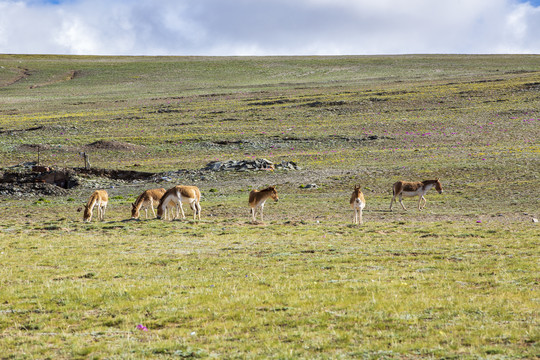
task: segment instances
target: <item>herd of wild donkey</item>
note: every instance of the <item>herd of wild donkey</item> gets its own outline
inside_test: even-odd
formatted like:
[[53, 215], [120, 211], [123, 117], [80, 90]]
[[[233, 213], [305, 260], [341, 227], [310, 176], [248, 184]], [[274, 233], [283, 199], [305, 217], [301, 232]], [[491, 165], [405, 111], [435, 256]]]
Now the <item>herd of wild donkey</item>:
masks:
[[[201, 193], [197, 186], [185, 186], [179, 185], [167, 190], [163, 188], [145, 190], [132, 205], [132, 219], [138, 219], [140, 215], [140, 210], [144, 208], [147, 219], [149, 207], [155, 216], [154, 204], [157, 204], [157, 219], [178, 218], [180, 211], [184, 220], [186, 217], [181, 203], [188, 203], [193, 211], [193, 218], [200, 220], [201, 210], [200, 201]], [[390, 206], [391, 211], [397, 195], [402, 208], [406, 210], [402, 200], [403, 196], [408, 197], [419, 196], [418, 209], [422, 210], [426, 203], [424, 196], [433, 186], [441, 194], [443, 190], [439, 179], [416, 182], [397, 181], [393, 186], [393, 195]], [[263, 209], [266, 201], [269, 197], [275, 201], [279, 200], [275, 186], [271, 186], [262, 190], [252, 190], [249, 195], [249, 206], [251, 210], [252, 221], [256, 223], [256, 212], [259, 208], [261, 221], [263, 221]], [[98, 217], [103, 221], [108, 201], [108, 193], [104, 190], [96, 190], [92, 194], [88, 202], [85, 206], [83, 218], [85, 222], [91, 221], [94, 206], [98, 208]], [[366, 204], [360, 185], [356, 185], [350, 199], [350, 204], [354, 211], [353, 223], [358, 224], [362, 223], [362, 211]], [[176, 208], [176, 214], [173, 213]]]

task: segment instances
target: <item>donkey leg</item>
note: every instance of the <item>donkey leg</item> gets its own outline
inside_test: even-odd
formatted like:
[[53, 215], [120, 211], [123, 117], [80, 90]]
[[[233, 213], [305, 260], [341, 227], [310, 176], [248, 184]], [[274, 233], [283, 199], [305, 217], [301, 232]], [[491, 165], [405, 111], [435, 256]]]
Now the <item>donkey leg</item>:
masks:
[[191, 207], [193, 211], [193, 219], [195, 220], [197, 219], [198, 209], [198, 205], [196, 199], [191, 205]]
[[421, 210], [425, 207], [426, 203], [426, 200], [424, 196], [422, 196], [420, 200], [422, 200], [423, 200], [423, 204], [421, 205], [420, 206], [420, 201], [419, 202], [419, 210]]
[[399, 197], [399, 201], [401, 205], [404, 210], [407, 210], [405, 206], [404, 206], [402, 194], [400, 194]]
[[361, 209], [363, 208], [359, 208], [359, 224], [363, 224], [362, 213], [363, 210]]
[[191, 207], [193, 211], [193, 217], [195, 221], [197, 218], [197, 216], [200, 221], [200, 212], [201, 208], [199, 203], [195, 200], [191, 205]]
[[151, 209], [155, 219], [156, 215], [153, 204], [154, 204], [153, 200], [154, 199], [150, 198], [150, 209]]
[[182, 202], [180, 200], [179, 205], [182, 215], [182, 219], [185, 219], [185, 214], [183, 208]]
[[193, 201], [189, 203], [189, 207], [193, 212], [193, 220], [196, 220], [197, 218], [197, 206], [195, 202], [196, 201]]

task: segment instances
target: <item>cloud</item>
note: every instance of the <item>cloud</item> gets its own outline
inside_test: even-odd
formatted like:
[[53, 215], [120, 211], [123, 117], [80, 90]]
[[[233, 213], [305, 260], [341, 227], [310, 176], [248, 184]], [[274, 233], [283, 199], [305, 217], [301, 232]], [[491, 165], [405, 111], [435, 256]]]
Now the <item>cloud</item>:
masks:
[[540, 7], [531, 2], [520, 2], [516, 0], [376, 0], [162, 0], [158, 1], [150, 0], [0, 0], [0, 53], [94, 54], [99, 55], [335, 55], [360, 54], [448, 53], [540, 53]]

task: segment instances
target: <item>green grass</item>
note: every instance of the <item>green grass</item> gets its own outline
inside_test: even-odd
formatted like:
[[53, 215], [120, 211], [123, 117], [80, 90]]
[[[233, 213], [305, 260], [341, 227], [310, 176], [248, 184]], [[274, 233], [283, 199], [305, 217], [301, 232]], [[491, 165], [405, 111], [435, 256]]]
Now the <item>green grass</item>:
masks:
[[[538, 216], [540, 87], [539, 56], [438, 56], [205, 58], [171, 57], [84, 57], [0, 55], [0, 169], [38, 158], [32, 144], [41, 144], [41, 164], [63, 167], [83, 166], [79, 151], [86, 151], [94, 167], [160, 172], [182, 169], [193, 171], [169, 182], [137, 184], [109, 180], [106, 187], [111, 199], [105, 222], [83, 223], [79, 209], [94, 188], [90, 184], [71, 190], [66, 197], [0, 197], [0, 359], [204, 358], [521, 359], [539, 357], [538, 227], [531, 219]], [[193, 183], [202, 190], [202, 221], [129, 221], [130, 205], [142, 189]], [[213, 160], [261, 158], [297, 162], [302, 170], [212, 174], [195, 172]], [[390, 213], [391, 184], [398, 180], [419, 180], [441, 177], [445, 193], [428, 192], [425, 211], [416, 210], [417, 199], [405, 201], [410, 211], [402, 211], [398, 203]], [[249, 190], [277, 183], [280, 201], [265, 205], [265, 223], [251, 224], [246, 203]], [[362, 184], [367, 202], [362, 227], [353, 226], [348, 200], [354, 184]], [[138, 145], [129, 149], [97, 149], [85, 146], [99, 140], [115, 140]], [[314, 183], [317, 189], [304, 189], [299, 186]]]
[[[225, 220], [191, 223], [148, 221], [123, 223], [115, 222], [85, 225], [77, 221], [64, 220], [29, 229], [25, 226], [1, 230], [6, 236], [2, 246], [2, 316], [0, 320], [3, 348], [17, 358], [30, 354], [43, 358], [104, 357], [116, 356], [140, 358], [159, 354], [174, 357], [178, 351], [191, 351], [194, 355], [226, 357], [378, 357], [383, 351], [387, 356], [477, 358], [497, 354], [513, 357], [534, 357], [538, 349], [537, 229], [532, 225], [486, 225], [440, 222], [427, 224], [370, 222], [359, 228], [341, 222], [293, 224], [274, 221], [265, 226], [251, 226], [243, 221], [233, 225]], [[148, 331], [137, 330], [138, 323], [146, 326]]]

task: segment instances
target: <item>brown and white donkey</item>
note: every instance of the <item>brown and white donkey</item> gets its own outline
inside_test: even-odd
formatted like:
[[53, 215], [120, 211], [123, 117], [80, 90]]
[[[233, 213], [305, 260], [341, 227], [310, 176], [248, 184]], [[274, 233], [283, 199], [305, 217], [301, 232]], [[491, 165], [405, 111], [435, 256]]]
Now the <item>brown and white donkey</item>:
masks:
[[393, 184], [393, 197], [391, 201], [390, 207], [390, 211], [392, 211], [392, 207], [395, 200], [396, 196], [399, 196], [399, 201], [403, 209], [407, 210], [404, 205], [402, 199], [404, 197], [410, 197], [419, 196], [418, 210], [422, 210], [426, 204], [426, 200], [424, 196], [430, 189], [434, 187], [441, 195], [443, 191], [442, 185], [438, 178], [434, 180], [427, 180], [420, 182], [415, 182], [399, 181]]

